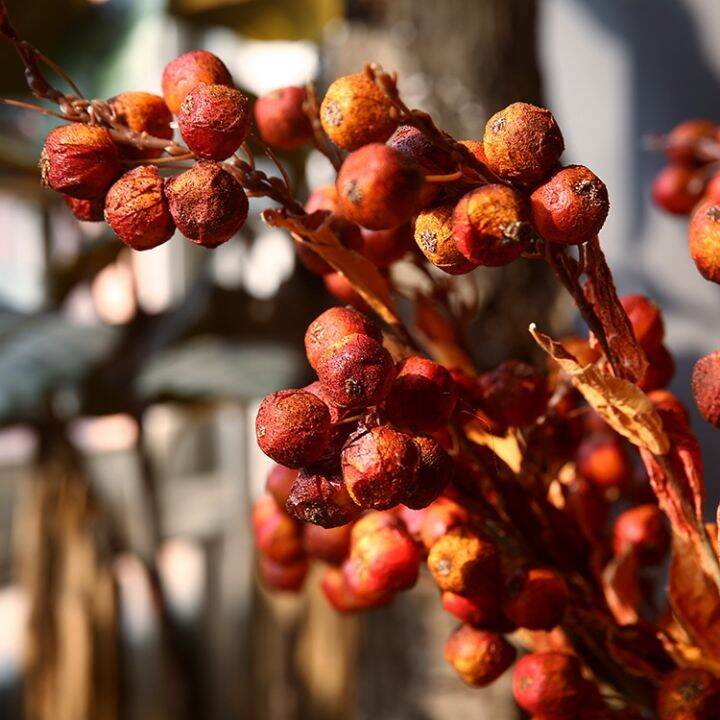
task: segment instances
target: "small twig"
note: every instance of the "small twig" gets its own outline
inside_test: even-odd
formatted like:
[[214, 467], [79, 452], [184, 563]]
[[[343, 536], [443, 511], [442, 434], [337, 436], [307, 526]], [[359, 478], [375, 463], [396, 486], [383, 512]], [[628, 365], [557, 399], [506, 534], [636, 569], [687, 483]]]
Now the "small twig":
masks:
[[0, 98], [0, 104], [18, 108], [57, 118], [65, 121], [72, 122], [73, 118], [67, 116], [67, 115], [29, 103], [4, 98]]
[[309, 82], [306, 85], [306, 99], [303, 105], [303, 109], [310, 122], [313, 133], [314, 144], [317, 150], [326, 156], [336, 171], [341, 167], [343, 160], [341, 152], [338, 148], [331, 143], [322, 126], [320, 119], [320, 104], [318, 101], [317, 94], [313, 83]]
[[429, 183], [440, 183], [451, 182], [456, 181], [462, 178], [464, 174], [461, 169], [453, 173], [441, 175], [425, 175], [425, 181]]

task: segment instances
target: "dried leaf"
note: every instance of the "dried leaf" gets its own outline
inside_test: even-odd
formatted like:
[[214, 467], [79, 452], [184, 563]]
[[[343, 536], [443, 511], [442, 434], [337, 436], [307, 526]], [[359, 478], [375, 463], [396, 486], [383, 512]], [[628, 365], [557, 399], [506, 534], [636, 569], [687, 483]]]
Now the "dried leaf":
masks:
[[624, 669], [634, 675], [658, 681], [675, 666], [672, 659], [667, 652], [654, 627], [643, 622], [638, 622], [620, 627], [610, 627], [607, 636], [606, 641], [609, 652]]
[[630, 321], [618, 297], [610, 269], [609, 269], [597, 237], [584, 246], [585, 259], [584, 270], [588, 279], [584, 289], [586, 298], [592, 305], [596, 316], [602, 326], [614, 364], [623, 370], [623, 376], [636, 382], [641, 381], [647, 370], [648, 362], [644, 352], [636, 340]]
[[[388, 283], [377, 267], [366, 258], [342, 245], [331, 228], [327, 216], [323, 219], [319, 218], [317, 213], [306, 216], [289, 216], [280, 210], [266, 210], [263, 214], [264, 220], [270, 225], [287, 229], [296, 240], [307, 245], [336, 270], [342, 273], [363, 298], [386, 323], [397, 326], [401, 323]], [[317, 219], [322, 219], [318, 227], [313, 227]]]
[[461, 346], [455, 329], [449, 320], [431, 299], [421, 295], [416, 300], [415, 305], [414, 326], [421, 335], [425, 345], [434, 359], [446, 367], [456, 367], [471, 375], [476, 375], [474, 364], [468, 353]]
[[643, 596], [639, 581], [639, 563], [635, 552], [629, 551], [613, 558], [606, 566], [602, 574], [602, 583], [607, 603], [618, 622], [623, 625], [637, 622], [639, 618], [639, 610], [642, 604]]
[[669, 571], [668, 588], [668, 596], [671, 607], [678, 621], [690, 638], [693, 644], [702, 650], [703, 656], [712, 662], [720, 663], [720, 594], [714, 581], [704, 570], [697, 546], [693, 540], [674, 532], [672, 556]]
[[504, 436], [492, 435], [477, 422], [472, 421], [465, 426], [465, 433], [468, 439], [475, 443], [486, 447], [493, 451], [514, 473], [519, 473], [522, 467], [523, 455], [517, 435], [514, 429], [510, 428]]
[[538, 344], [558, 363], [590, 405], [610, 426], [637, 446], [659, 455], [667, 453], [670, 446], [669, 440], [663, 429], [662, 421], [653, 404], [644, 392], [631, 382], [603, 373], [594, 365], [580, 366], [574, 356], [565, 349], [561, 343], [538, 331], [533, 323], [529, 329]]

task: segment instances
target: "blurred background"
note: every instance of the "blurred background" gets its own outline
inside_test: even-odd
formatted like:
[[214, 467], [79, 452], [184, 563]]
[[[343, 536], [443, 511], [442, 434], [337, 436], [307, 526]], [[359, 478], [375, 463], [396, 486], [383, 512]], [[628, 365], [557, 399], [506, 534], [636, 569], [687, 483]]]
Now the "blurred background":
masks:
[[[255, 581], [249, 507], [262, 488], [267, 462], [254, 445], [253, 420], [259, 398], [276, 388], [305, 385], [309, 374], [301, 349], [306, 324], [332, 301], [320, 280], [296, 264], [290, 238], [259, 223], [262, 201], [252, 200], [251, 219], [240, 235], [211, 254], [178, 238], [149, 252], [130, 254], [102, 226], [77, 223], [57, 196], [40, 189], [36, 163], [49, 119], [3, 107], [0, 111], [0, 719], [76, 720], [368, 718], [505, 720], [516, 716], [504, 682], [480, 692], [463, 688], [442, 659], [442, 644], [453, 622], [441, 614], [435, 591], [425, 582], [389, 607], [360, 618], [339, 618], [325, 606], [312, 576], [302, 597], [268, 597]], [[686, 252], [686, 218], [674, 219], [651, 206], [648, 188], [663, 159], [643, 149], [643, 137], [692, 116], [720, 120], [720, 46], [720, 4], [712, 0], [296, 0], [7, 0], [8, 9], [20, 33], [61, 64], [90, 96], [103, 98], [128, 90], [158, 91], [163, 65], [182, 51], [202, 47], [219, 54], [248, 95], [314, 79], [322, 91], [331, 79], [375, 60], [398, 72], [407, 103], [430, 111], [441, 126], [460, 138], [480, 138], [487, 116], [516, 99], [550, 106], [566, 134], [566, 160], [585, 163], [607, 182], [613, 207], [601, 238], [621, 292], [645, 292], [663, 307], [678, 371], [671, 389], [689, 400], [688, 375], [696, 356], [718, 347], [718, 288], [701, 280]], [[480, 365], [533, 354], [526, 327], [532, 321], [549, 330], [565, 331], [577, 321], [542, 264], [519, 262], [510, 269], [477, 271], [482, 307], [473, 331]], [[285, 155], [299, 197], [333, 177], [328, 163], [315, 151]], [[21, 65], [9, 47], [0, 46], [0, 96], [26, 98]], [[720, 461], [720, 451], [696, 416], [707, 468]], [[709, 471], [709, 496], [717, 502], [720, 486]]]

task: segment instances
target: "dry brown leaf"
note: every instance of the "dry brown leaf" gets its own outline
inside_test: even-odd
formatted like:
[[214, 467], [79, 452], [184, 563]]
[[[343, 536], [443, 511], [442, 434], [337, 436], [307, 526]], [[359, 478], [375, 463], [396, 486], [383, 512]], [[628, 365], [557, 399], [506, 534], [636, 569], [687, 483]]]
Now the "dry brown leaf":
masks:
[[265, 210], [262, 217], [270, 226], [286, 228], [297, 241], [307, 245], [333, 268], [343, 274], [355, 289], [380, 317], [387, 323], [395, 326], [401, 323], [388, 283], [376, 266], [363, 256], [343, 246], [338, 239], [330, 226], [328, 216], [314, 229], [312, 223], [318, 213], [308, 216], [289, 216], [280, 210]]
[[637, 446], [658, 455], [663, 455], [668, 452], [670, 446], [668, 438], [663, 428], [661, 419], [647, 395], [631, 382], [603, 373], [594, 365], [580, 366], [574, 356], [565, 349], [563, 345], [537, 330], [533, 323], [529, 329], [536, 341], [561, 367], [588, 403], [610, 426]]
[[486, 447], [493, 451], [514, 473], [519, 473], [522, 467], [523, 455], [516, 431], [511, 427], [504, 436], [493, 435], [476, 422], [471, 420], [465, 427], [465, 434], [470, 441]]
[[613, 558], [605, 567], [602, 574], [602, 583], [607, 603], [616, 619], [622, 625], [638, 622], [639, 618], [638, 612], [643, 600], [642, 592], [639, 581], [639, 565], [636, 553], [629, 551]]

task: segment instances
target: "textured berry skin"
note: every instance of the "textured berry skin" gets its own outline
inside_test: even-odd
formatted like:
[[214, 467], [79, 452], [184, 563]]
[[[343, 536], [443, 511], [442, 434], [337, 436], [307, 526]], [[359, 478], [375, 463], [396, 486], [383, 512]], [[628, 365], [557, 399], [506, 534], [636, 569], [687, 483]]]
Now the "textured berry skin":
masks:
[[187, 94], [200, 83], [224, 85], [228, 87], [233, 87], [233, 81], [227, 68], [221, 60], [210, 52], [199, 50], [182, 54], [167, 64], [164, 69], [162, 77], [162, 90], [165, 103], [172, 113], [177, 114]]
[[501, 363], [493, 370], [482, 374], [478, 379], [478, 386], [483, 406], [492, 418], [507, 426], [520, 427], [531, 424], [545, 411], [548, 398], [547, 382], [545, 376], [533, 367], [519, 361], [512, 360]]
[[690, 119], [679, 124], [672, 129], [667, 138], [668, 144], [666, 151], [668, 158], [676, 162], [690, 163], [696, 159], [696, 144], [703, 139], [714, 140], [719, 129], [715, 123], [707, 119]]
[[286, 514], [275, 502], [272, 497], [267, 495], [262, 497], [253, 505], [252, 522], [256, 544], [261, 553], [273, 561], [281, 563], [290, 563], [302, 558], [304, 554], [301, 536], [300, 525]]
[[393, 596], [391, 593], [374, 597], [360, 597], [350, 589], [348, 582], [342, 569], [329, 566], [326, 570], [321, 582], [322, 591], [328, 601], [335, 610], [344, 613], [354, 613], [389, 604]]
[[670, 536], [664, 515], [657, 505], [647, 504], [634, 507], [624, 512], [616, 519], [613, 530], [613, 552], [619, 556], [632, 549], [635, 550], [641, 562], [648, 564], [656, 564], [663, 560], [667, 552], [670, 541]]
[[269, 145], [284, 150], [292, 150], [312, 141], [313, 137], [313, 130], [309, 119], [302, 108], [306, 98], [306, 91], [304, 87], [294, 86], [289, 86], [274, 90], [262, 96], [255, 102], [254, 109], [255, 124], [263, 140]]
[[476, 586], [496, 581], [499, 573], [499, 556], [492, 543], [466, 528], [457, 527], [439, 538], [432, 546], [428, 558], [428, 566], [440, 590], [462, 594], [471, 593]]
[[277, 462], [290, 468], [297, 468], [318, 460], [328, 446], [331, 430], [330, 413], [325, 403], [310, 393], [298, 390], [282, 390], [267, 396], [261, 403], [256, 420], [256, 432], [258, 444], [263, 452]]
[[321, 463], [302, 468], [294, 482], [285, 507], [290, 515], [306, 523], [312, 523], [327, 529], [344, 525], [358, 517], [361, 511], [357, 504], [352, 500], [345, 485], [337, 463]]
[[679, 668], [667, 674], [664, 678], [657, 697], [657, 710], [659, 720], [710, 720], [718, 716], [720, 712], [720, 684], [717, 678], [708, 671], [698, 668]]
[[230, 239], [246, 221], [249, 206], [247, 197], [242, 187], [235, 178], [216, 163], [207, 161], [198, 163], [186, 171], [170, 179], [166, 184], [166, 195], [172, 215], [177, 227], [184, 236], [195, 243], [210, 248], [214, 248]]
[[632, 294], [620, 297], [620, 301], [631, 323], [635, 337], [645, 352], [649, 353], [659, 348], [663, 341], [665, 332], [663, 319], [659, 307], [651, 300], [643, 295]]
[[529, 212], [525, 198], [518, 192], [504, 185], [490, 184], [479, 187], [461, 198], [453, 212], [453, 235], [457, 248], [463, 256], [475, 264], [487, 266], [503, 266], [515, 260], [526, 250], [532, 234]]
[[362, 72], [337, 78], [329, 87], [320, 107], [320, 120], [324, 130], [333, 143], [346, 150], [351, 151], [369, 143], [386, 141], [397, 127], [396, 115], [389, 99], [379, 87]]
[[379, 268], [385, 268], [403, 257], [411, 247], [413, 236], [413, 231], [409, 223], [395, 228], [384, 230], [371, 230], [364, 228], [360, 229], [362, 242], [359, 252]]
[[489, 628], [495, 624], [499, 617], [500, 607], [497, 590], [488, 586], [473, 590], [472, 595], [462, 595], [447, 591], [442, 593], [441, 601], [444, 609], [460, 621], [468, 625], [475, 627]]
[[392, 359], [387, 350], [377, 341], [365, 334], [354, 333], [331, 345], [319, 358], [316, 369], [320, 382], [331, 401], [338, 406], [349, 408], [363, 408], [374, 405], [383, 400], [389, 391], [394, 375], [394, 367]]
[[294, 481], [298, 473], [297, 469], [288, 468], [279, 464], [274, 464], [268, 474], [266, 480], [265, 489], [273, 498], [280, 508], [284, 508], [288, 498]]
[[453, 233], [453, 214], [455, 207], [451, 205], [442, 205], [419, 213], [415, 221], [414, 236], [416, 244], [429, 262], [450, 275], [461, 275], [470, 272], [476, 268], [479, 264], [470, 261], [459, 251]]
[[605, 221], [609, 210], [609, 202], [607, 189], [604, 183], [586, 167], [581, 165], [571, 165], [560, 170], [532, 192], [530, 199], [533, 223], [540, 234], [549, 241], [569, 245], [581, 244], [597, 236]]
[[[172, 114], [165, 103], [162, 97], [150, 93], [129, 91], [122, 93], [110, 99], [109, 102], [116, 114], [117, 120], [132, 130], [139, 133], [146, 133], [154, 137], [169, 140], [173, 138], [173, 131], [171, 126]], [[124, 158], [135, 159], [152, 159], [160, 157], [163, 153], [162, 149], [146, 148], [138, 148], [130, 144], [122, 144], [119, 148], [121, 154]]]
[[529, 713], [534, 715], [564, 718], [571, 718], [579, 708], [583, 697], [583, 682], [578, 661], [575, 657], [563, 653], [550, 652], [546, 653], [533, 653], [526, 655], [519, 660], [515, 667], [513, 679], [513, 692], [516, 702]]
[[408, 486], [398, 500], [409, 509], [420, 509], [424, 508], [437, 499], [449, 483], [454, 471], [454, 463], [452, 459], [434, 438], [427, 436], [418, 436], [413, 439], [418, 451], [419, 459], [415, 481]]
[[611, 435], [599, 434], [585, 439], [578, 450], [577, 459], [577, 466], [579, 474], [584, 478], [600, 489], [624, 487], [630, 479], [632, 474], [632, 468], [630, 460], [620, 439]]
[[486, 124], [483, 145], [489, 168], [499, 176], [522, 184], [531, 185], [543, 180], [555, 167], [564, 149], [564, 141], [560, 130], [552, 114], [548, 110], [527, 103], [517, 102], [508, 106], [491, 117]]
[[121, 173], [118, 150], [107, 130], [97, 126], [75, 123], [58, 127], [52, 130], [47, 137], [40, 158], [41, 179], [44, 185], [67, 196], [79, 199], [98, 199], [104, 196], [109, 187]]
[[365, 335], [380, 343], [382, 342], [382, 333], [379, 327], [370, 318], [354, 309], [343, 307], [333, 307], [324, 312], [309, 325], [305, 335], [305, 349], [308, 361], [313, 369], [317, 369], [320, 358], [325, 351], [332, 345], [350, 335], [356, 333]]
[[502, 610], [506, 617], [518, 626], [530, 630], [550, 630], [561, 622], [568, 600], [568, 589], [562, 577], [552, 570], [544, 568], [532, 568], [515, 571], [506, 581]]
[[291, 563], [278, 563], [267, 557], [261, 556], [258, 562], [258, 571], [261, 582], [270, 590], [282, 592], [297, 592], [301, 590], [308, 572], [309, 566], [306, 559], [300, 559]]
[[354, 528], [352, 535], [350, 556], [343, 564], [343, 572], [351, 592], [363, 598], [374, 600], [380, 599], [390, 594], [412, 587], [417, 580], [420, 560], [419, 550], [407, 531], [398, 524], [386, 524], [359, 534]]
[[682, 164], [673, 163], [663, 168], [654, 179], [652, 185], [652, 197], [655, 204], [667, 212], [679, 215], [687, 215], [702, 197], [704, 185], [702, 177], [695, 168]]
[[410, 486], [415, 482], [419, 460], [418, 448], [412, 438], [386, 425], [382, 425], [370, 430], [362, 429], [349, 439], [342, 451], [341, 458], [343, 479], [351, 497], [361, 507], [381, 510], [395, 506]]
[[378, 230], [395, 228], [406, 223], [418, 209], [421, 190], [425, 181], [420, 166], [407, 156], [385, 144], [373, 143], [356, 150], [345, 159], [336, 179], [340, 211], [344, 217], [368, 229]]
[[462, 625], [452, 633], [445, 645], [444, 652], [446, 660], [454, 669], [465, 683], [474, 687], [485, 687], [501, 676], [515, 662], [516, 650], [499, 634], [476, 629], [469, 625]]
[[351, 525], [347, 524], [331, 528], [326, 528], [312, 524], [306, 524], [303, 528], [303, 547], [308, 556], [331, 564], [338, 565], [345, 559], [349, 552], [350, 544]]
[[207, 84], [201, 83], [187, 94], [178, 113], [178, 123], [181, 134], [189, 149], [201, 158], [209, 160], [224, 160], [235, 152], [246, 138], [250, 125], [250, 108], [248, 100], [242, 93], [235, 89], [221, 84]]
[[350, 305], [359, 311], [365, 313], [371, 312], [370, 306], [342, 273], [338, 272], [331, 272], [323, 275], [323, 281], [328, 292], [339, 301], [344, 304]]
[[402, 361], [385, 403], [386, 412], [390, 420], [397, 425], [419, 432], [428, 432], [444, 426], [452, 415], [457, 401], [453, 381], [447, 369], [435, 362], [421, 356], [412, 356]]
[[710, 281], [720, 283], [720, 205], [710, 201], [702, 201], [694, 210], [689, 227], [689, 250], [698, 270], [704, 278]]
[[169, 240], [174, 233], [175, 227], [164, 192], [163, 183], [156, 165], [143, 165], [130, 170], [111, 186], [105, 198], [105, 219], [121, 241], [135, 250], [147, 250], [158, 246]]
[[672, 355], [665, 345], [660, 346], [647, 352], [648, 367], [644, 376], [637, 384], [643, 391], [648, 392], [665, 388], [670, 384], [675, 373], [676, 367], [675, 361]]
[[75, 198], [65, 195], [63, 199], [77, 220], [88, 222], [102, 222], [104, 219], [104, 199], [85, 200]]
[[698, 409], [707, 422], [720, 428], [720, 351], [716, 351], [698, 359], [693, 369], [691, 385], [694, 398]]

